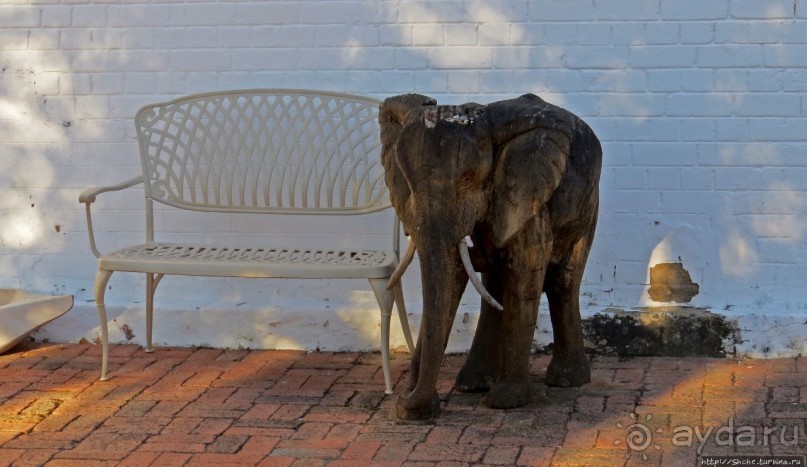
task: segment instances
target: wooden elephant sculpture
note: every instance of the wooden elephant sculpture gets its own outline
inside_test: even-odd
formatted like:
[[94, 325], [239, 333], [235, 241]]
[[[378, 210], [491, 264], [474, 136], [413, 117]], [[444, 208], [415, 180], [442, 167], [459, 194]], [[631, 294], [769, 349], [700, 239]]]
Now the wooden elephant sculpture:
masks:
[[459, 391], [488, 392], [487, 403], [492, 407], [507, 408], [525, 405], [530, 398], [529, 360], [540, 298], [546, 292], [554, 335], [554, 353], [547, 372], [548, 385], [577, 386], [590, 381], [590, 366], [584, 350], [579, 308], [579, 291], [598, 216], [598, 190], [602, 153], [600, 143], [590, 127], [575, 115], [530, 94], [485, 105], [439, 106], [435, 100], [415, 93], [387, 98], [380, 107], [382, 158], [391, 201], [412, 242], [390, 282], [391, 287], [398, 281], [417, 250], [422, 272], [423, 318], [412, 362], [408, 387], [396, 405], [399, 419], [424, 419], [439, 415], [440, 404], [436, 390], [438, 373], [459, 302], [469, 279], [483, 297], [479, 322], [468, 358], [455, 382]]

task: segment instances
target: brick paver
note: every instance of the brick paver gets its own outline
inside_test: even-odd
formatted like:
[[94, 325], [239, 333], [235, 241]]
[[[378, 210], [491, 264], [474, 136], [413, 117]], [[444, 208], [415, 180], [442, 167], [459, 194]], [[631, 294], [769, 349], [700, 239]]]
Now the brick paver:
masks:
[[[99, 349], [89, 344], [23, 346], [0, 357], [0, 465], [100, 466], [241, 465], [423, 466], [432, 465], [696, 465], [702, 455], [805, 455], [807, 449], [807, 358], [760, 360], [645, 358], [625, 360], [605, 356], [592, 360], [592, 383], [580, 388], [548, 388], [542, 383], [549, 357], [533, 356], [534, 398], [526, 407], [496, 411], [484, 405], [484, 395], [454, 393], [453, 380], [465, 357], [451, 355], [445, 359], [438, 388], [444, 400], [442, 416], [430, 422], [401, 422], [390, 416], [398, 395], [386, 396], [378, 354], [166, 348], [147, 355], [138, 346], [112, 345], [110, 381], [98, 381]], [[394, 355], [393, 368], [397, 394], [404, 389], [409, 355]]]

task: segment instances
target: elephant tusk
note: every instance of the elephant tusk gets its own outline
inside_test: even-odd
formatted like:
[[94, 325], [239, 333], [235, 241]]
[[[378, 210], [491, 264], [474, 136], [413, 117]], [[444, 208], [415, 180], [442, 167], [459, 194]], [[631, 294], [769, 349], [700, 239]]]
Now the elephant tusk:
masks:
[[474, 287], [485, 301], [495, 308], [502, 312], [503, 306], [497, 302], [485, 288], [476, 272], [474, 270], [470, 258], [468, 250], [469, 247], [474, 247], [470, 237], [467, 236], [460, 241], [459, 248], [460, 256], [464, 267], [468, 275], [470, 281]]
[[393, 272], [387, 284], [387, 290], [391, 290], [398, 285], [404, 273], [412, 261], [413, 260], [416, 249], [414, 241], [410, 240], [408, 248], [401, 260], [399, 264]]

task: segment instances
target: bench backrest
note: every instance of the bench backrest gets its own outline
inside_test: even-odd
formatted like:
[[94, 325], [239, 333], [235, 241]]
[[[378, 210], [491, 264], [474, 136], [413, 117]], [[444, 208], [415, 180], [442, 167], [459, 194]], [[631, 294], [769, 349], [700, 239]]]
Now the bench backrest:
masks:
[[354, 95], [311, 91], [261, 89], [198, 94], [144, 107], [135, 115], [147, 197], [161, 203], [194, 210], [228, 212], [264, 212], [306, 214], [331, 213], [357, 214], [381, 210], [390, 206], [380, 161], [380, 142], [377, 118], [379, 101]]

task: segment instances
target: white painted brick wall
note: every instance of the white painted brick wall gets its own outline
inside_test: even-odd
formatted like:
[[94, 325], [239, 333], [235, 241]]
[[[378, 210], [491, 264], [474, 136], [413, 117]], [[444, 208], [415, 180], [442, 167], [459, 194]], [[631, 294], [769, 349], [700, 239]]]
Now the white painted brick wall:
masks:
[[[4, 2], [0, 7], [0, 217], [0, 286], [76, 294], [77, 307], [62, 329], [55, 324], [47, 328], [56, 340], [93, 336], [92, 285], [94, 270], [78, 195], [83, 187], [120, 181], [139, 172], [132, 118], [139, 106], [185, 94], [233, 88], [298, 87], [361, 93], [381, 98], [405, 92], [421, 92], [447, 103], [488, 102], [532, 91], [583, 116], [595, 128], [605, 147], [600, 225], [585, 284], [584, 313], [591, 314], [612, 306], [628, 308], [653, 304], [647, 295], [648, 268], [660, 261], [682, 261], [702, 288], [691, 304], [727, 313], [803, 314], [807, 304], [805, 256], [807, 251], [807, 4], [802, 0], [702, 0], [358, 1], [97, 1]], [[267, 292], [289, 308], [313, 309], [307, 286], [285, 282], [209, 281], [176, 278], [177, 290], [158, 291], [159, 307], [182, 311], [206, 306], [266, 308]], [[312, 226], [287, 218], [279, 226], [255, 220], [210, 222], [159, 210], [156, 224], [165, 236], [210, 239], [210, 231], [223, 230], [240, 242], [259, 241], [264, 231], [290, 242], [326, 240]], [[102, 197], [95, 207], [99, 242], [106, 248], [142, 237], [143, 205], [137, 189]], [[107, 300], [114, 307], [137, 310], [142, 302], [142, 278], [118, 275]], [[348, 303], [369, 297], [361, 283], [350, 296], [332, 281], [318, 287], [313, 297]], [[343, 240], [379, 241], [380, 231], [365, 222], [340, 225]], [[419, 313], [419, 281], [414, 271], [405, 278], [410, 309]], [[194, 314], [181, 314], [169, 325], [179, 327]], [[473, 312], [477, 298], [468, 295], [462, 307]], [[199, 334], [193, 344], [212, 337]]]

